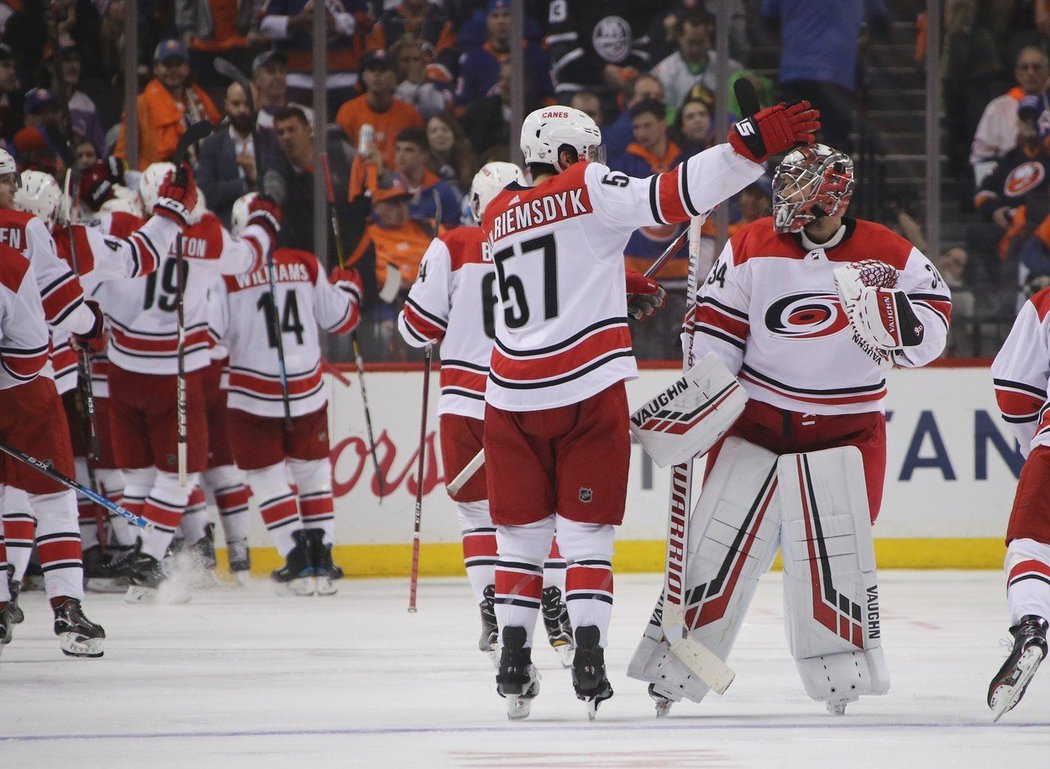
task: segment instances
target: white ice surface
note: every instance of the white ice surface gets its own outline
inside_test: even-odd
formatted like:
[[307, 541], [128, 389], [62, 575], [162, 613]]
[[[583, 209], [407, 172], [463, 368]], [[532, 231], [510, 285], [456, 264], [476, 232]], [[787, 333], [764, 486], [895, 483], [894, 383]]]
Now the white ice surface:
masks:
[[420, 589], [418, 614], [407, 614], [407, 580], [347, 581], [333, 598], [277, 598], [261, 579], [246, 589], [224, 588], [198, 593], [191, 604], [179, 606], [128, 606], [117, 596], [88, 595], [86, 611], [108, 631], [103, 660], [70, 659], [60, 653], [42, 592], [24, 595], [25, 620], [0, 659], [0, 768], [9, 769], [124, 767], [260, 768], [399, 767], [681, 768], [686, 767], [878, 768], [916, 767], [1033, 768], [1050, 766], [1050, 667], [1037, 674], [1023, 702], [995, 726], [984, 700], [988, 681], [1005, 656], [1006, 615], [1001, 574], [994, 572], [886, 572], [881, 577], [884, 642], [893, 682], [888, 696], [863, 698], [838, 719], [805, 696], [783, 638], [779, 574], [766, 575], [731, 660], [739, 675], [725, 696], [676, 705], [669, 718], [656, 720], [643, 684], [626, 678], [625, 668], [659, 589], [659, 575], [618, 575], [608, 663], [615, 694], [592, 724], [571, 691], [570, 675], [544, 645], [534, 655], [543, 675], [542, 691], [527, 722], [508, 723], [488, 659], [475, 649], [479, 621], [465, 580], [425, 580]]

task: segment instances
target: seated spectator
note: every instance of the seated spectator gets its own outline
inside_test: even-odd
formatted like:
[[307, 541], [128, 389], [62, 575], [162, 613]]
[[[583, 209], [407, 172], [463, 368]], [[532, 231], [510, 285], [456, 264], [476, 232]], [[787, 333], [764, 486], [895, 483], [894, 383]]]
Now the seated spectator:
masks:
[[646, 73], [640, 75], [630, 83], [625, 94], [625, 107], [618, 117], [609, 125], [602, 128], [603, 143], [606, 145], [608, 158], [612, 162], [619, 158], [626, 150], [627, 146], [633, 139], [630, 109], [641, 101], [651, 99], [664, 103], [664, 90], [661, 81], [651, 74]]
[[473, 148], [482, 159], [483, 163], [492, 160], [505, 158], [492, 156], [492, 153], [506, 153], [511, 139], [509, 126], [510, 114], [510, 87], [511, 69], [509, 61], [500, 65], [500, 75], [498, 84], [489, 94], [472, 102], [463, 116], [461, 122]]
[[25, 93], [25, 126], [15, 136], [13, 142], [20, 167], [30, 170], [39, 170], [59, 175], [65, 172], [65, 163], [62, 159], [68, 145], [69, 139], [63, 124], [63, 116], [60, 104], [52, 92], [43, 88], [34, 88]]
[[397, 78], [399, 82], [395, 93], [395, 97], [415, 107], [425, 119], [445, 111], [451, 104], [452, 94], [447, 82], [437, 83], [430, 80], [428, 76], [427, 57], [424, 47], [420, 42], [410, 37], [402, 37], [389, 48], [389, 57], [394, 64]]
[[595, 123], [600, 129], [604, 124], [604, 115], [601, 101], [597, 95], [589, 91], [579, 91], [572, 95], [569, 105], [570, 106], [583, 112], [593, 119]]
[[[455, 100], [461, 112], [478, 99], [491, 95], [500, 86], [500, 66], [510, 61], [511, 34], [509, 0], [488, 0], [486, 21], [487, 37], [484, 44], [467, 50], [459, 59], [459, 76], [456, 88]], [[529, 112], [545, 103], [552, 103], [554, 93], [550, 61], [542, 48], [526, 39], [519, 42], [524, 48], [525, 111]]]
[[15, 53], [11, 47], [4, 43], [0, 43], [0, 139], [11, 142], [16, 132], [24, 126], [22, 98], [16, 64]]
[[440, 178], [452, 184], [460, 198], [469, 190], [473, 179], [479, 167], [476, 156], [460, 124], [447, 113], [440, 113], [427, 120], [426, 132], [430, 156], [432, 160], [432, 168]]
[[[262, 192], [277, 201], [283, 210], [282, 228], [278, 238], [278, 245], [305, 250], [314, 254], [313, 187], [314, 182], [313, 133], [305, 114], [296, 107], [289, 107], [274, 116], [274, 126], [281, 153], [263, 175]], [[346, 189], [349, 173], [349, 160], [342, 142], [327, 139], [327, 150], [334, 189]], [[360, 227], [355, 228], [354, 222], [360, 220], [352, 216], [348, 202], [336, 195], [336, 210], [344, 243], [353, 243], [360, 234]], [[334, 234], [329, 231], [326, 263], [329, 268], [337, 264]]]
[[1017, 110], [1019, 101], [1026, 95], [1039, 95], [1047, 88], [1050, 71], [1047, 55], [1037, 47], [1025, 47], [1018, 53], [1014, 73], [1017, 84], [1006, 93], [991, 100], [984, 109], [973, 138], [969, 161], [974, 173], [975, 184], [979, 186], [987, 175], [992, 172], [997, 162], [1018, 144]]
[[[323, 6], [328, 15], [327, 26], [329, 37], [326, 54], [326, 85], [330, 110], [354, 96], [364, 55], [364, 38], [373, 23], [365, 0], [325, 0]], [[315, 0], [270, 0], [266, 6], [260, 24], [260, 31], [265, 38], [276, 43], [277, 47], [286, 54], [288, 62], [288, 86], [295, 100], [310, 102], [313, 88], [313, 50], [312, 29]]]
[[[405, 128], [397, 134], [395, 163], [393, 169], [395, 178], [411, 196], [409, 214], [413, 219], [434, 222], [445, 227], [455, 227], [459, 224], [461, 197], [451, 183], [442, 179], [428, 167], [432, 162], [429, 152], [426, 130], [415, 128]], [[373, 203], [375, 193], [373, 189]]]
[[373, 139], [387, 168], [393, 167], [394, 161], [396, 136], [402, 129], [410, 127], [423, 128], [423, 119], [416, 108], [394, 97], [397, 81], [389, 58], [384, 54], [377, 52], [367, 56], [362, 67], [361, 76], [366, 92], [342, 105], [336, 116], [336, 123], [343, 129], [353, 146], [359, 147], [360, 129], [369, 124], [373, 132]]
[[457, 72], [458, 49], [455, 30], [446, 13], [440, 6], [426, 0], [402, 0], [398, 4], [383, 11], [367, 37], [366, 52], [387, 50], [393, 56], [392, 45], [406, 37], [419, 43], [427, 61], [425, 80], [450, 86], [454, 83]]
[[302, 111], [311, 125], [313, 124], [313, 111], [305, 105], [289, 101], [287, 82], [287, 58], [281, 50], [269, 49], [257, 55], [252, 63], [252, 83], [254, 87], [257, 116], [257, 128], [273, 130], [273, 116], [288, 107], [296, 107]]
[[[190, 69], [186, 49], [178, 40], [166, 40], [157, 45], [153, 58], [153, 79], [148, 82], [143, 92], [137, 99], [139, 142], [138, 170], [143, 170], [153, 163], [172, 160], [178, 140], [189, 125], [205, 119], [214, 123], [219, 121], [220, 115], [212, 101], [200, 87], [189, 83]], [[126, 121], [122, 120], [114, 155], [126, 160]], [[196, 160], [191, 151], [191, 162]]]
[[[714, 19], [701, 6], [685, 11], [676, 18], [674, 30], [677, 51], [655, 65], [650, 72], [662, 82], [666, 101], [675, 111], [687, 95], [694, 84], [701, 84], [713, 93], [717, 90], [717, 53], [711, 46], [714, 30]], [[743, 65], [730, 58], [728, 65], [730, 74], [740, 70]]]
[[771, 215], [772, 197], [773, 197], [771, 181], [768, 176], [764, 175], [741, 191], [738, 197], [739, 217], [728, 225], [728, 235], [731, 237], [751, 223], [761, 218]]
[[191, 67], [198, 83], [212, 91], [225, 85], [226, 79], [216, 73], [213, 64], [215, 57], [221, 57], [233, 63], [243, 72], [249, 71], [253, 55], [252, 49], [262, 45], [263, 39], [258, 28], [258, 20], [255, 14], [256, 0], [176, 0], [175, 5], [175, 24], [179, 34], [189, 53]]
[[[659, 61], [673, 54], [678, 48], [676, 27], [679, 19], [686, 13], [695, 8], [701, 8], [714, 18], [717, 10], [716, 6], [719, 0], [677, 0], [670, 8], [657, 14], [649, 28], [649, 49], [653, 61]], [[742, 61], [747, 61], [751, 46], [747, 28], [747, 11], [744, 0], [728, 0], [730, 11], [729, 53], [732, 58]]]
[[684, 157], [690, 157], [716, 144], [713, 121], [714, 97], [705, 87], [698, 85], [692, 89], [678, 110], [672, 126], [672, 135], [680, 146]]
[[73, 139], [73, 148], [77, 169], [82, 172], [94, 166], [99, 161], [99, 155], [93, 143], [83, 136], [74, 132]]
[[83, 91], [79, 90], [82, 68], [80, 53], [75, 46], [66, 46], [59, 50], [57, 64], [59, 83], [56, 90], [67, 102], [71, 130], [87, 138], [94, 146], [97, 152], [101, 153], [105, 151], [105, 132], [95, 104]]
[[209, 209], [219, 217], [225, 227], [230, 228], [233, 203], [244, 194], [259, 191], [261, 179], [267, 168], [276, 162], [279, 152], [273, 132], [254, 130], [255, 116], [250, 110], [247, 98], [241, 84], [234, 82], [227, 86], [224, 105], [228, 128], [214, 133], [202, 142], [196, 176], [198, 188], [205, 194]]

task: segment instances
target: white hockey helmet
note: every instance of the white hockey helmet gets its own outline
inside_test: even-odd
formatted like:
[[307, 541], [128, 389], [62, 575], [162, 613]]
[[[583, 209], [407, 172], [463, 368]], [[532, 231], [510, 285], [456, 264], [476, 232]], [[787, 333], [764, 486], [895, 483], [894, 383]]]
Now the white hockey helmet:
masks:
[[11, 174], [15, 174], [16, 183], [20, 182], [18, 175], [17, 165], [13, 156], [5, 150], [0, 149], [0, 176]]
[[113, 190], [114, 196], [101, 204], [100, 211], [109, 212], [125, 212], [143, 219], [144, 215], [142, 202], [137, 192], [121, 185], [114, 185]]
[[480, 224], [487, 205], [500, 191], [513, 182], [524, 183], [525, 179], [519, 167], [511, 163], [495, 161], [484, 165], [473, 178], [468, 198], [471, 212], [475, 221]]
[[151, 212], [159, 196], [159, 190], [166, 176], [175, 171], [175, 165], [169, 162], [157, 162], [147, 167], [139, 179], [139, 192], [145, 212]]
[[40, 171], [28, 170], [21, 173], [19, 188], [15, 191], [14, 204], [17, 209], [37, 216], [44, 221], [49, 230], [53, 227], [58, 213], [58, 207], [62, 197], [62, 193], [55, 179], [49, 174]]
[[231, 232], [235, 237], [239, 237], [247, 225], [247, 221], [249, 214], [248, 208], [252, 201], [257, 197], [257, 193], [251, 192], [240, 197], [233, 203], [231, 218]]
[[566, 106], [556, 105], [535, 110], [526, 117], [522, 124], [520, 145], [526, 165], [535, 163], [551, 165], [561, 170], [558, 157], [560, 148], [565, 145], [573, 147], [582, 159], [604, 163], [604, 148], [600, 130], [592, 118], [580, 110]]

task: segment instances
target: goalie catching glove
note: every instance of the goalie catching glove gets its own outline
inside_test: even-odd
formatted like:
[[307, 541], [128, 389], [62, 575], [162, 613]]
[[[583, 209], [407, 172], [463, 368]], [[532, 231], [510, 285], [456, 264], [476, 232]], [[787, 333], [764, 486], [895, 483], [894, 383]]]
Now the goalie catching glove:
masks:
[[666, 292], [655, 280], [633, 270], [627, 269], [626, 274], [626, 289], [628, 297], [628, 313], [632, 318], [639, 320], [652, 316], [665, 302]]
[[835, 269], [835, 280], [840, 299], [853, 327], [858, 344], [870, 354], [872, 348], [886, 358], [888, 353], [919, 345], [923, 341], [924, 328], [917, 316], [906, 293], [896, 287], [897, 273], [894, 268], [876, 260], [857, 262]]
[[781, 103], [763, 110], [734, 124], [728, 132], [728, 141], [736, 153], [756, 163], [762, 163], [770, 156], [785, 152], [799, 144], [812, 144], [815, 140], [815, 134], [820, 129], [819, 113], [808, 101], [802, 100], [789, 104]]

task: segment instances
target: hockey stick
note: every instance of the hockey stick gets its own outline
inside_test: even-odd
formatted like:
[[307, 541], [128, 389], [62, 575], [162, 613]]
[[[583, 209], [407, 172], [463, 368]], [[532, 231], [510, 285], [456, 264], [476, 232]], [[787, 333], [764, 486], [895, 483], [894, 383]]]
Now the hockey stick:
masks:
[[[365, 382], [364, 365], [356, 330], [351, 332], [351, 342], [358, 374], [364, 411], [369, 448], [379, 489], [380, 504], [385, 496], [385, 483], [378, 461], [377, 452]], [[345, 260], [335, 202], [334, 187], [332, 183], [327, 153], [321, 153], [321, 160], [329, 211], [338, 261], [340, 268], [345, 268]]]
[[154, 527], [153, 523], [138, 515], [132, 513], [120, 505], [114, 503], [76, 481], [54, 470], [51, 465], [51, 461], [42, 461], [31, 456], [3, 441], [0, 441], [0, 450], [21, 462], [32, 467], [49, 478], [84, 496], [104, 508], [126, 519], [133, 524], [147, 531], [152, 531]]
[[[473, 476], [483, 465], [485, 461], [484, 449], [481, 449], [451, 482], [446, 484], [446, 489], [450, 495], [456, 494]], [[651, 277], [657, 273], [672, 256], [689, 234], [689, 229], [685, 228], [665, 249], [661, 256], [651, 264], [644, 273], [644, 277]]]
[[[185, 285], [188, 269], [185, 263], [181, 229], [176, 238], [177, 310], [177, 372], [176, 377], [177, 455], [178, 482], [182, 486], [186, 486], [187, 476], [187, 426], [186, 407], [185, 346], [186, 339], [184, 303]], [[183, 163], [189, 148], [212, 133], [213, 127], [209, 121], [204, 120], [191, 124], [179, 139], [173, 158], [176, 175], [185, 174]]]
[[432, 358], [432, 345], [428, 344], [425, 351], [422, 410], [417, 470], [417, 488], [414, 515], [414, 531], [413, 536], [409, 602], [408, 611], [412, 613], [416, 612], [416, 603], [419, 569], [420, 537], [423, 490], [423, 478], [425, 465], [426, 443], [426, 431], [429, 389]]

